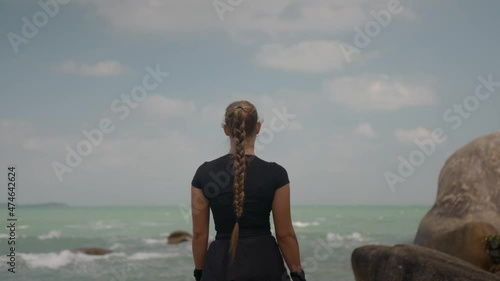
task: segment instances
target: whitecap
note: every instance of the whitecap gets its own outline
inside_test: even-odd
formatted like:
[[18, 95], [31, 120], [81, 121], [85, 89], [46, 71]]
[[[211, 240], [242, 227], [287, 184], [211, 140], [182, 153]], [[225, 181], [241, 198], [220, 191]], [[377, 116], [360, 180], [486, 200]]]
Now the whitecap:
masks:
[[156, 239], [146, 238], [141, 240], [148, 245], [156, 245], [161, 244], [161, 245], [165, 244], [165, 245], [167, 244], [167, 240], [166, 238], [162, 239]]
[[9, 237], [9, 235], [8, 234], [0, 233], [0, 239], [8, 239]]
[[38, 239], [43, 240], [58, 238], [60, 238], [62, 233], [60, 232], [62, 231], [52, 230], [47, 234], [41, 235], [38, 236]]
[[364, 242], [370, 240], [369, 238], [364, 237], [358, 232], [353, 232], [353, 233], [346, 235], [341, 235], [337, 233], [328, 233], [326, 237], [327, 241], [333, 243], [346, 242], [350, 241], [351, 242]]
[[105, 230], [110, 229], [121, 228], [121, 226], [116, 222], [105, 222], [101, 220], [100, 220], [90, 224], [90, 227], [95, 230]]
[[115, 250], [124, 248], [123, 244], [119, 243], [117, 243], [113, 244], [110, 248], [110, 250], [116, 251]]
[[357, 232], [353, 232], [350, 236], [347, 236], [348, 239], [360, 242], [364, 242], [366, 240], [361, 234]]
[[144, 252], [138, 252], [128, 257], [129, 260], [142, 260], [159, 259], [173, 257], [178, 256], [178, 254], [176, 253], [162, 253]]
[[293, 226], [301, 228], [307, 227], [311, 224], [308, 222], [304, 222], [299, 221], [291, 223], [293, 224]]
[[326, 239], [331, 242], [342, 241], [345, 239], [339, 234], [335, 233], [328, 233]]
[[87, 262], [95, 260], [104, 259], [108, 259], [112, 257], [125, 256], [125, 254], [121, 253], [114, 253], [102, 256], [95, 256], [87, 255], [80, 253], [75, 253], [68, 250], [65, 250], [58, 253], [54, 252], [46, 253], [19, 253], [18, 255], [25, 263], [28, 268], [43, 268], [58, 269], [65, 266], [73, 263], [77, 264], [83, 262]]
[[320, 224], [320, 223], [316, 221], [312, 222], [304, 222], [299, 221], [295, 222], [292, 222], [293, 226], [300, 228], [304, 228], [310, 226], [319, 226]]

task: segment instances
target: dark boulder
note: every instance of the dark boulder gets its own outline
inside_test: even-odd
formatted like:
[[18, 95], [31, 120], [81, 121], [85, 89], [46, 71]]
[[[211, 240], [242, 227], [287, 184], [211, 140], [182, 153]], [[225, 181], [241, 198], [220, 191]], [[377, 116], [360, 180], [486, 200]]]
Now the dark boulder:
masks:
[[484, 241], [486, 236], [498, 234], [496, 230], [491, 224], [482, 222], [473, 222], [448, 232], [432, 236], [424, 245], [425, 246], [440, 251], [469, 262], [485, 270], [490, 270], [494, 264], [492, 257], [488, 253]]
[[193, 236], [189, 233], [185, 231], [181, 231], [179, 230], [173, 232], [167, 237], [168, 243], [169, 244], [176, 244], [190, 240], [192, 237]]
[[414, 243], [423, 246], [432, 236], [437, 235], [455, 230], [471, 222], [485, 222], [491, 224], [500, 233], [500, 131], [475, 140], [456, 151], [446, 162], [440, 173], [437, 198], [433, 207], [421, 221]]
[[351, 261], [356, 281], [500, 281], [500, 276], [487, 272], [476, 267], [469, 263], [435, 250], [415, 245], [399, 245], [392, 247], [370, 245], [358, 248], [352, 253]]
[[88, 248], [79, 248], [71, 250], [72, 252], [76, 253], [80, 253], [88, 255], [106, 255], [112, 253], [112, 251], [111, 250], [99, 248], [90, 247]]

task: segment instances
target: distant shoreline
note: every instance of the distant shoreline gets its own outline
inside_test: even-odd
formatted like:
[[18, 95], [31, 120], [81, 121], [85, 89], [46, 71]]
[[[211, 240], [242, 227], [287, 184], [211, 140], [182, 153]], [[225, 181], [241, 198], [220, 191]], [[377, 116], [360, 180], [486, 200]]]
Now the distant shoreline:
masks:
[[[165, 207], [169, 208], [174, 207], [179, 207], [179, 204], [149, 205], [134, 205], [130, 204], [118, 205], [114, 204], [106, 205], [71, 205], [67, 203], [53, 202], [49, 202], [45, 203], [27, 203], [29, 204], [16, 203], [16, 207], [27, 208], [104, 208], [102, 207], [111, 208], [154, 208]], [[388, 208], [407, 207], [418, 207], [431, 208], [432, 204], [423, 204], [400, 204], [396, 205], [390, 204], [383, 205], [383, 204], [331, 204], [292, 204], [292, 208], [309, 207], [307, 208], [314, 207], [320, 208], [325, 207], [357, 207], [361, 208], [384, 207]], [[7, 202], [0, 202], [0, 208], [7, 208], [8, 204]], [[182, 207], [186, 207], [185, 205]]]
[[[19, 207], [24, 208], [50, 208], [48, 207], [57, 208], [62, 208], [73, 207], [68, 204], [64, 203], [52, 202], [46, 202], [48, 203], [43, 203], [25, 204], [21, 204], [15, 203], [16, 207], [19, 208]], [[8, 206], [8, 202], [0, 202], [0, 207], [3, 208], [5, 207], [6, 209]]]

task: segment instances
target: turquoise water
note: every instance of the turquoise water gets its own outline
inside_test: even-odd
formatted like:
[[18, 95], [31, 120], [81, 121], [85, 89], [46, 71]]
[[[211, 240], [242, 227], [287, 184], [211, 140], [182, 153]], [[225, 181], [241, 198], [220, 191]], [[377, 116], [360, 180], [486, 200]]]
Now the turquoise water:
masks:
[[[134, 280], [149, 281], [167, 280], [172, 281], [182, 281], [193, 280], [192, 275], [193, 264], [190, 243], [175, 245], [167, 245], [165, 237], [171, 232], [177, 230], [191, 230], [190, 215], [185, 205], [177, 207], [79, 207], [57, 208], [17, 208], [17, 262], [15, 275], [7, 272], [6, 255], [8, 249], [7, 240], [7, 232], [4, 227], [0, 232], [0, 280], [33, 281], [63, 280], [80, 281], [89, 280], [130, 281]], [[354, 281], [350, 265], [350, 254], [354, 248], [368, 244], [385, 244], [389, 245], [412, 242], [420, 220], [428, 210], [428, 206], [381, 207], [335, 206], [295, 206], [293, 210], [293, 219], [301, 250], [301, 255], [309, 281]], [[73, 253], [67, 250], [81, 247], [100, 247], [114, 250], [112, 254], [101, 257], [87, 256]], [[212, 229], [211, 238], [216, 234]], [[0, 218], [5, 222], [5, 217]]]

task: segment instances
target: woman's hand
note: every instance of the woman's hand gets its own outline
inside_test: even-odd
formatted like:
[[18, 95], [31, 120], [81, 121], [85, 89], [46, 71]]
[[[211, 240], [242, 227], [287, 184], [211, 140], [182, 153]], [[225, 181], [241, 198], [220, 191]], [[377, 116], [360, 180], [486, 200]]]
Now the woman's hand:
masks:
[[194, 272], [194, 276], [196, 281], [200, 281], [202, 277], [202, 270], [198, 269], [195, 269]]
[[291, 272], [291, 275], [290, 273], [292, 280], [293, 281], [306, 281], [305, 276], [305, 274], [303, 270], [300, 272]]

